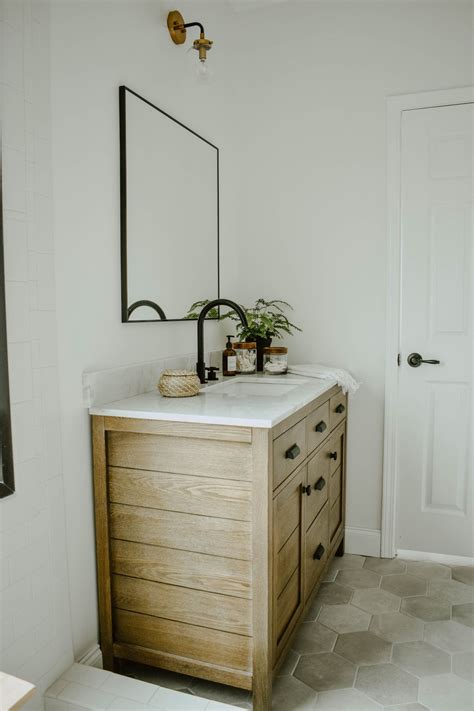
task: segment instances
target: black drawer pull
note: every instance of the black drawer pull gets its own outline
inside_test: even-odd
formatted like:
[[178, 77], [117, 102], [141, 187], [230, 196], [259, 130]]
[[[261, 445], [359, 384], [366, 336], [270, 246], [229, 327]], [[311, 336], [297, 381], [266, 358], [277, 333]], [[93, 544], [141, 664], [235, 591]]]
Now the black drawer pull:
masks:
[[323, 421], [321, 421], [316, 425], [315, 430], [315, 431], [320, 433], [324, 432], [327, 428], [327, 426], [325, 422]]
[[343, 404], [339, 404], [335, 409], [335, 411], [337, 414], [341, 414], [345, 411], [345, 407]]
[[325, 479], [322, 477], [320, 477], [316, 482], [314, 486], [315, 490], [321, 490], [325, 487], [326, 483]]
[[308, 486], [303, 485], [302, 488], [302, 493], [308, 495], [306, 496], [310, 496], [311, 494], [312, 489], [311, 485], [306, 485]]
[[337, 461], [337, 451], [334, 451], [329, 453], [329, 458], [335, 460], [333, 461]]
[[285, 456], [286, 459], [290, 459], [292, 460], [296, 459], [299, 455], [301, 451], [298, 445], [294, 444], [286, 451]]
[[325, 549], [323, 545], [321, 544], [319, 544], [315, 551], [313, 555], [313, 559], [316, 560], [321, 560], [322, 557], [325, 551]]

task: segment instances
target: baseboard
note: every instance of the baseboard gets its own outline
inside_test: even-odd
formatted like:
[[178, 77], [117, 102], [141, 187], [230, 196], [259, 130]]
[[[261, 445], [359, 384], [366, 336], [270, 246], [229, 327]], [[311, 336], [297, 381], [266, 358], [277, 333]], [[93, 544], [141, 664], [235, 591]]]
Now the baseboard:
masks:
[[447, 565], [474, 566], [474, 558], [472, 557], [442, 554], [413, 550], [397, 549], [397, 555], [398, 557], [405, 560], [422, 561], [429, 561]]
[[377, 529], [370, 529], [354, 527], [345, 527], [345, 552], [353, 554], [363, 555], [371, 557], [379, 557], [381, 548], [381, 531]]
[[98, 644], [95, 644], [80, 658], [77, 661], [78, 663], [99, 668], [102, 668], [102, 655], [101, 650]]

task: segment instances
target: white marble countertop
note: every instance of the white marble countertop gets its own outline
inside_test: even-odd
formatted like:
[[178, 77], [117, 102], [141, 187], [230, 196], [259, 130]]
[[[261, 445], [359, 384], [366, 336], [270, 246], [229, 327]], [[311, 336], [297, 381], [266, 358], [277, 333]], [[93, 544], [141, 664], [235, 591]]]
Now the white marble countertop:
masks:
[[91, 415], [148, 419], [267, 428], [271, 428], [334, 386], [336, 382], [292, 375], [271, 376], [257, 374], [249, 376], [236, 376], [222, 379], [215, 383], [205, 385], [198, 396], [186, 398], [164, 398], [157, 390], [144, 394], [93, 407], [89, 411]]

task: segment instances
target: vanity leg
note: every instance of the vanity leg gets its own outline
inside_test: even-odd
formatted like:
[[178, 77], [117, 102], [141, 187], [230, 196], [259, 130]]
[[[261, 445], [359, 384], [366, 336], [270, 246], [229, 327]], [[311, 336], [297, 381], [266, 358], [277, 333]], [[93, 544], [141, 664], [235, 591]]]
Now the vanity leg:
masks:
[[343, 537], [339, 546], [335, 554], [336, 556], [341, 557], [344, 555], [345, 545], [345, 538]]

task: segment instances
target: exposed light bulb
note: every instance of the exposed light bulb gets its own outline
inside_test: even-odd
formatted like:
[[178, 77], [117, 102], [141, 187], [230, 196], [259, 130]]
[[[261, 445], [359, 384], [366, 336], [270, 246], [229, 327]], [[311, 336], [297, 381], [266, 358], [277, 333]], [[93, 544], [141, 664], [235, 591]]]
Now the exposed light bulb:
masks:
[[207, 62], [199, 61], [196, 69], [196, 73], [197, 79], [199, 83], [209, 83], [213, 75], [213, 71], [209, 69]]

